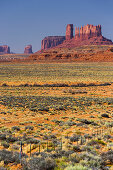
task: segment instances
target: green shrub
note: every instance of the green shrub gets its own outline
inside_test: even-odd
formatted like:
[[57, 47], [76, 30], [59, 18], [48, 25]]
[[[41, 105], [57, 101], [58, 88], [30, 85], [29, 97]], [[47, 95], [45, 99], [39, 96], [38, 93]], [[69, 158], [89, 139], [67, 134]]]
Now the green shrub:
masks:
[[77, 152], [81, 152], [80, 146], [75, 146], [77, 145], [73, 146], [73, 151]]
[[35, 128], [33, 126], [27, 125], [29, 126], [25, 126], [25, 130], [29, 129], [27, 130], [33, 130]]
[[8, 145], [10, 144], [5, 141], [3, 141], [2, 140], [1, 145], [5, 147], [3, 148], [9, 148], [10, 145]]
[[11, 128], [13, 131], [17, 130], [15, 131], [20, 131], [20, 127], [16, 126], [14, 126]]
[[108, 127], [113, 127], [113, 121], [111, 122], [105, 122], [105, 126]]
[[80, 161], [81, 159], [80, 163], [84, 166], [86, 165], [90, 168], [91, 168], [95, 169], [93, 168], [97, 169], [96, 168], [100, 169], [102, 161], [101, 157], [97, 155], [94, 153], [85, 152], [80, 154]]
[[106, 145], [106, 143], [104, 141], [100, 140], [94, 140], [98, 142], [97, 143], [104, 145]]
[[101, 117], [109, 118], [109, 115], [105, 113], [100, 115], [102, 116]]
[[18, 152], [14, 152], [5, 150], [0, 150], [0, 161], [4, 161], [5, 164], [12, 163], [14, 162], [19, 163], [20, 162], [19, 159], [19, 153]]
[[86, 167], [81, 165], [82, 164], [78, 164], [74, 166], [69, 166], [64, 169], [67, 170], [92, 170]]
[[56, 165], [54, 160], [48, 157], [45, 158], [39, 157], [40, 158], [36, 157], [32, 157], [29, 161], [28, 159], [28, 163], [26, 160], [22, 161], [22, 163], [23, 169], [32, 170], [30, 169], [37, 170], [54, 170], [54, 169]]
[[101, 154], [102, 160], [107, 163], [108, 160], [112, 165], [113, 163], [113, 151], [111, 150], [112, 151], [105, 152]]

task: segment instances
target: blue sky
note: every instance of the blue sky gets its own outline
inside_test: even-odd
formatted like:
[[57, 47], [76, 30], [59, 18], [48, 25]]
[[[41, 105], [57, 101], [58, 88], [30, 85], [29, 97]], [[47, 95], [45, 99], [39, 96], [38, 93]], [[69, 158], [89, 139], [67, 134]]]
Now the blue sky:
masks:
[[112, 40], [113, 40], [113, 0], [0, 0], [0, 45], [5, 45], [5, 44], [9, 45], [12, 51], [16, 53], [23, 53], [25, 46], [29, 44], [33, 45], [33, 53], [39, 50], [41, 46], [41, 41], [45, 36], [54, 35], [65, 35], [66, 25], [71, 23], [79, 27], [87, 24], [91, 24], [95, 25], [100, 24], [102, 25], [102, 32], [104, 36]]

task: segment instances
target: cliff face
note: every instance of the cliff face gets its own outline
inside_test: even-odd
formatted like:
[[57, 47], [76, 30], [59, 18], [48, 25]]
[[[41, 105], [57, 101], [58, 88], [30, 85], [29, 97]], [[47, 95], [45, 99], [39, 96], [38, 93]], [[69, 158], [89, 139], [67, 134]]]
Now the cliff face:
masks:
[[[86, 26], [80, 28], [75, 27], [75, 37], [74, 37], [70, 39], [66, 39], [62, 44], [58, 46], [59, 48], [64, 47], [69, 48], [78, 46], [87, 45], [112, 45], [113, 43], [112, 41], [102, 36], [101, 27], [101, 25], [97, 25], [97, 26], [87, 24]], [[67, 30], [66, 31], [67, 33]]]
[[102, 45], [108, 45], [113, 44], [113, 42], [110, 40], [102, 36], [101, 27], [101, 25], [93, 26], [95, 25], [90, 25], [88, 24], [80, 28], [75, 27], [75, 36], [73, 36], [73, 24], [68, 24], [66, 28], [66, 36], [53, 36], [45, 37], [42, 41], [41, 45], [41, 49], [46, 49], [51, 48], [56, 46], [61, 47], [74, 47], [82, 45], [97, 45], [95, 44]]
[[79, 29], [80, 28], [75, 28], [75, 39], [82, 39], [80, 40], [88, 39], [94, 37], [102, 36], [101, 31], [101, 25], [94, 26], [92, 25], [87, 24], [86, 26], [82, 27]]
[[0, 46], [0, 54], [10, 54], [10, 47], [6, 45], [2, 45], [4, 46]]
[[43, 49], [41, 50], [46, 49], [57, 46], [57, 45], [62, 44], [65, 39], [65, 36], [48, 36], [50, 37], [46, 37], [42, 40], [41, 45], [41, 49]]
[[30, 54], [33, 53], [32, 50], [32, 45], [27, 45], [24, 49], [24, 53], [26, 54]]
[[66, 28], [66, 40], [72, 39], [73, 37], [73, 24], [68, 24]]

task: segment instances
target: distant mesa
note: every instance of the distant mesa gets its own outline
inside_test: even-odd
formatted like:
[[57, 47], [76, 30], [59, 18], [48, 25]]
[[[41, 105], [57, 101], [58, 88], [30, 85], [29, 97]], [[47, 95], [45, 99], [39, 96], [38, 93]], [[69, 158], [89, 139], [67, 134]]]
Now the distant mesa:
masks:
[[65, 39], [65, 36], [49, 36], [47, 37], [46, 37], [42, 40], [41, 45], [41, 49], [46, 49], [57, 46], [57, 45], [62, 44]]
[[59, 47], [74, 47], [84, 45], [109, 45], [113, 44], [113, 42], [110, 40], [102, 36], [101, 25], [93, 26], [95, 25], [88, 24], [80, 28], [75, 27], [75, 37], [73, 34], [73, 24], [68, 24], [66, 28], [66, 35], [64, 36], [49, 36], [44, 38], [41, 43], [41, 50], [43, 50], [58, 46]]
[[0, 45], [0, 55], [5, 54], [10, 54], [10, 47], [6, 45], [2, 45], [1, 47]]
[[32, 50], [32, 45], [27, 45], [24, 49], [24, 54], [32, 54], [33, 53]]

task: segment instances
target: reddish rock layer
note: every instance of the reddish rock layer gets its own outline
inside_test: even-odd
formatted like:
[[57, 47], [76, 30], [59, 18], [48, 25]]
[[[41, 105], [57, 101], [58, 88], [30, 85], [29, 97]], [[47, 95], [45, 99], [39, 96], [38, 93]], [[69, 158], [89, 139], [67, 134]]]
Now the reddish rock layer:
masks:
[[6, 45], [2, 45], [4, 46], [0, 46], [0, 54], [9, 54], [10, 52], [10, 47]]
[[73, 24], [68, 24], [66, 28], [66, 40], [69, 40], [73, 38]]
[[95, 26], [87, 24], [86, 26], [80, 28], [80, 32], [78, 27], [78, 30], [76, 27], [75, 29], [75, 40], [77, 36], [77, 39], [82, 39], [80, 40], [88, 39], [93, 37], [97, 37], [102, 35], [101, 32], [101, 25], [99, 25]]
[[72, 39], [67, 41], [65, 41], [60, 45], [56, 47], [61, 48], [67, 47], [65, 48], [71, 48], [72, 47], [73, 48], [74, 47], [86, 45], [113, 45], [113, 42], [110, 40], [102, 36], [97, 36], [99, 37], [92, 37], [88, 39], [86, 38], [87, 39], [82, 39], [82, 41], [79, 37], [79, 39], [75, 40], [75, 38]]
[[55, 36], [47, 37], [42, 40], [41, 49], [46, 49], [51, 48], [56, 46], [61, 47], [74, 47], [82, 45], [88, 45], [92, 44], [97, 45], [95, 44], [102, 45], [108, 45], [113, 44], [113, 42], [110, 40], [102, 36], [101, 29], [101, 25], [94, 26], [92, 25], [87, 24], [86, 26], [79, 28], [76, 27], [75, 30], [75, 37], [73, 37], [73, 24], [68, 24], [66, 28], [66, 36]]
[[95, 62], [113, 62], [113, 45], [106, 45], [102, 46], [94, 45], [84, 45], [86, 46], [82, 46], [75, 48], [77, 47], [71, 48], [55, 48], [47, 50], [42, 53], [36, 53], [32, 55], [30, 55], [27, 59], [26, 57], [26, 61], [30, 61], [47, 62], [80, 62], [88, 61]]
[[41, 50], [46, 49], [57, 46], [57, 45], [62, 44], [65, 39], [65, 36], [48, 36], [50, 37], [46, 37], [42, 40], [41, 45], [41, 49], [43, 49]]
[[80, 32], [79, 27], [77, 27], [79, 28], [75, 27], [75, 40], [79, 39], [80, 37]]
[[32, 50], [32, 45], [27, 45], [24, 50], [25, 55], [26, 54], [30, 54], [33, 53]]

